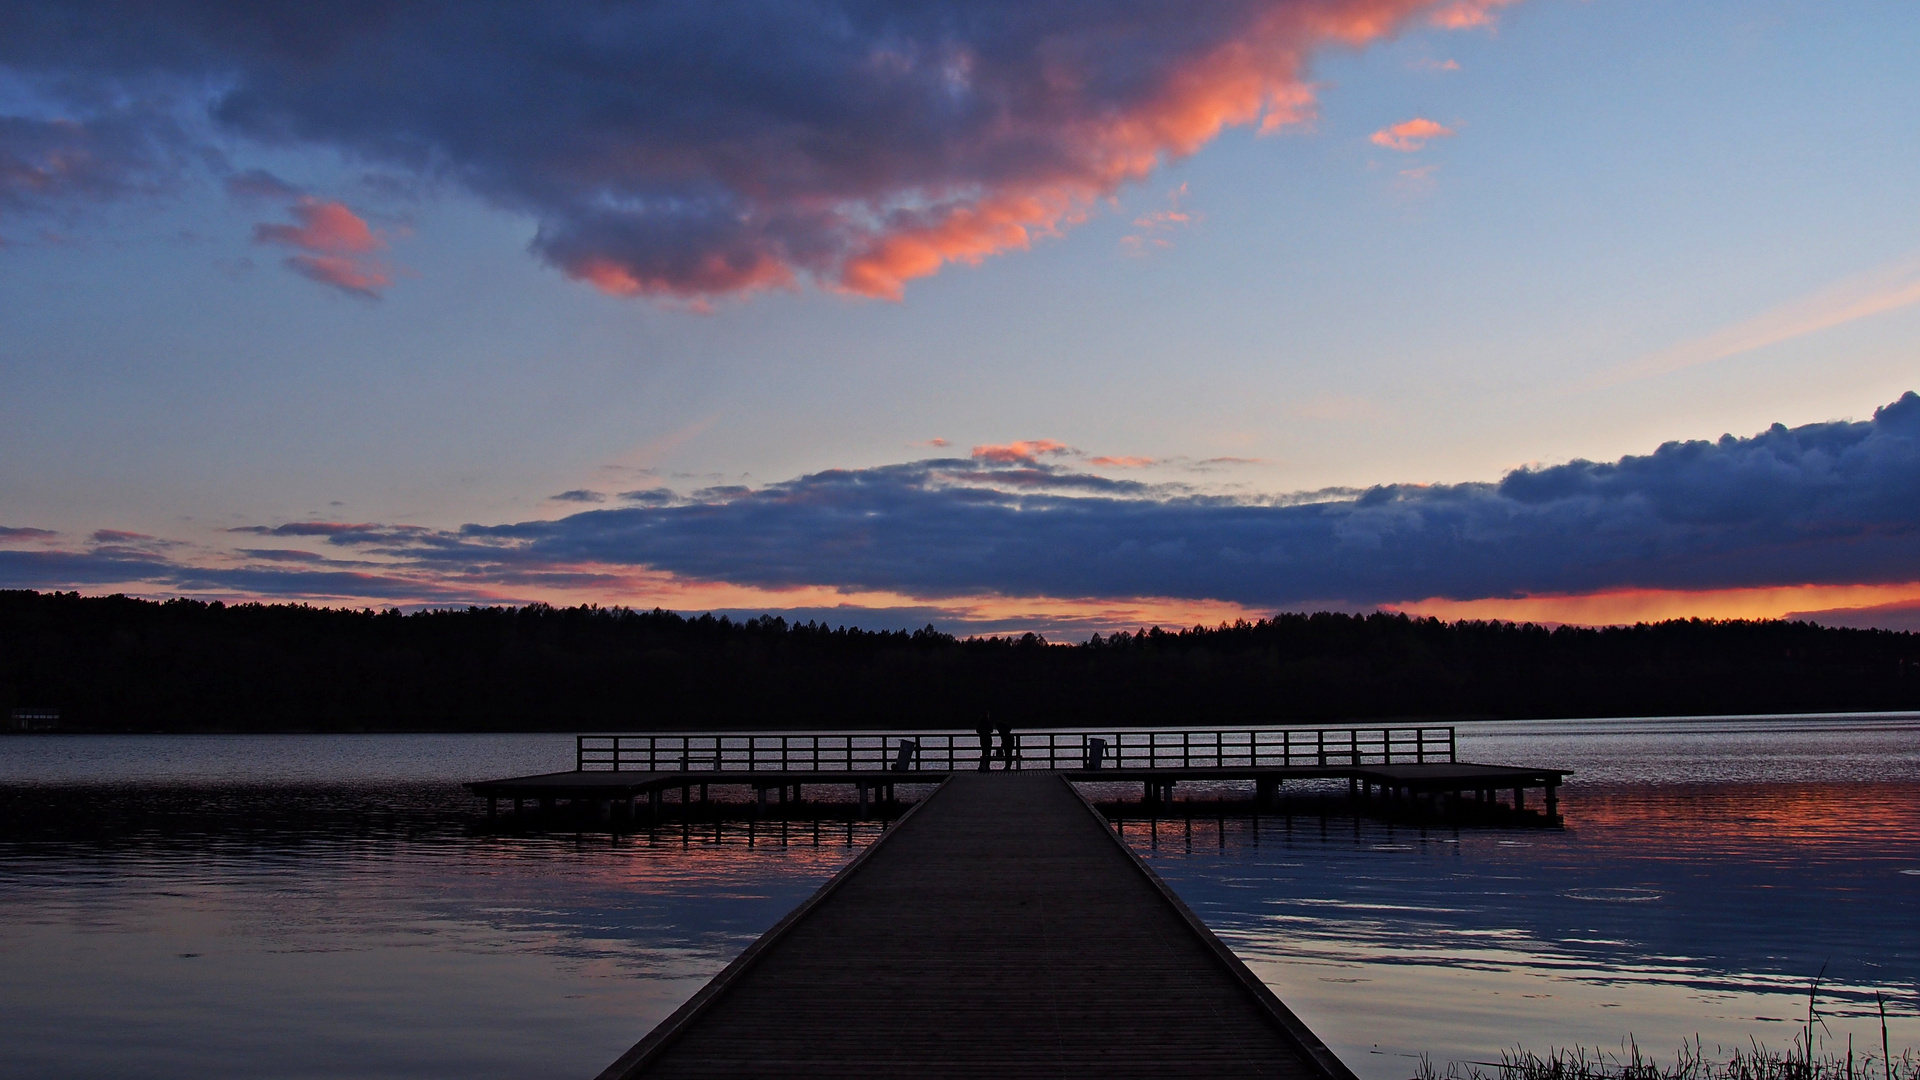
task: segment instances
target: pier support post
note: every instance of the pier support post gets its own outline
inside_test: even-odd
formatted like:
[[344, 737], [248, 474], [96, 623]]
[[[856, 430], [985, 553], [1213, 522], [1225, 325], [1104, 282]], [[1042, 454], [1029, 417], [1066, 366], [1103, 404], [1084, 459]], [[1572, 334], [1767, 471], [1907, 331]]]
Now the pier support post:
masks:
[[494, 819], [497, 815], [497, 797], [489, 795], [487, 799], [487, 818]]
[[856, 784], [858, 795], [858, 813], [860, 817], [867, 817], [869, 808], [869, 786], [864, 783]]
[[1545, 803], [1547, 816], [1551, 818], [1557, 816], [1557, 785], [1549, 783], [1545, 785]]
[[1514, 789], [1514, 808], [1517, 812], [1525, 809], [1525, 788], [1516, 786]]
[[1270, 779], [1256, 779], [1256, 807], [1263, 809], [1271, 807], [1274, 803], [1278, 782]]

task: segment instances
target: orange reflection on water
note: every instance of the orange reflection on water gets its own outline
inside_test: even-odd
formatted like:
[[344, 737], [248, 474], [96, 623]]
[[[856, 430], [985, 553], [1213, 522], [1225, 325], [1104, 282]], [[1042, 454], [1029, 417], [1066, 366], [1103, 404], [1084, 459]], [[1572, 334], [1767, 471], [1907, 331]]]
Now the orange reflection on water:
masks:
[[1910, 782], [1862, 782], [1795, 785], [1726, 784], [1651, 790], [1570, 789], [1564, 808], [1571, 828], [1606, 832], [1613, 841], [1697, 854], [1705, 848], [1729, 854], [1778, 850], [1785, 844], [1803, 856], [1821, 849], [1836, 856], [1864, 846], [1884, 850], [1889, 840], [1920, 834], [1920, 803]]

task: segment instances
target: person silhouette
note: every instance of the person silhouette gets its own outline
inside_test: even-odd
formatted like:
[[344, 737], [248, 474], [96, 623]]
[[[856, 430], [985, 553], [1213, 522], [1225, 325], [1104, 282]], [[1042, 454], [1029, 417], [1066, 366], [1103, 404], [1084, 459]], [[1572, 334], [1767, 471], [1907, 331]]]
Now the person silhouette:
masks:
[[1001, 742], [999, 753], [1007, 762], [1002, 769], [1015, 769], [1018, 758], [1018, 752], [1014, 734], [1010, 724], [1003, 721], [998, 727]]
[[983, 718], [976, 730], [980, 741], [979, 771], [989, 771], [992, 754], [993, 728], [989, 712]]

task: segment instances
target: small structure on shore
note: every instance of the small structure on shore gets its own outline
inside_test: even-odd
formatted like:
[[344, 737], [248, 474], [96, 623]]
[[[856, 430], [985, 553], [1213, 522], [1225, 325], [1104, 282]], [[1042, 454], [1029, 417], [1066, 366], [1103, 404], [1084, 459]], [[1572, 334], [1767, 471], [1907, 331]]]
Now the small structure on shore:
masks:
[[58, 730], [61, 725], [61, 714], [59, 710], [47, 708], [15, 708], [10, 711], [9, 731], [19, 733], [40, 733]]

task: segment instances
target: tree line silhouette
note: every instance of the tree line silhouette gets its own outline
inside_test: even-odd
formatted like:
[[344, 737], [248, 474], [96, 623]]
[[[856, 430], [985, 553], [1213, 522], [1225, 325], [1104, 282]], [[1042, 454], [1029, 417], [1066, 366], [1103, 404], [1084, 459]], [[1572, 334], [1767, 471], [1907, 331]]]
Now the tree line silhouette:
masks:
[[415, 613], [0, 590], [0, 708], [58, 708], [67, 729], [178, 731], [537, 731], [973, 727], [985, 712], [1020, 726], [1240, 725], [1423, 718], [1620, 716], [1920, 709], [1920, 635], [1779, 621], [1678, 620], [1624, 627], [1590, 628], [1333, 613], [1291, 614], [1215, 627], [1120, 632], [1061, 647], [1034, 635], [959, 639], [931, 628], [904, 632], [601, 607], [476, 607]]

